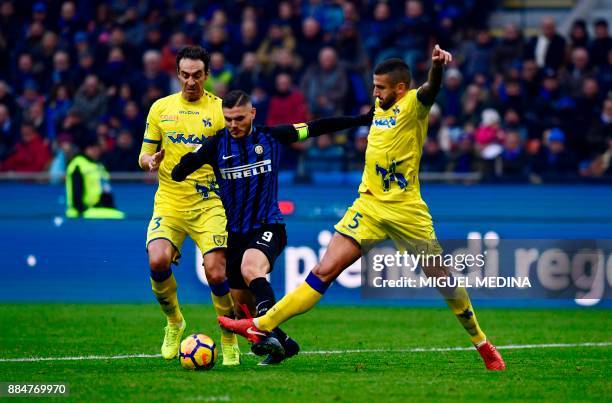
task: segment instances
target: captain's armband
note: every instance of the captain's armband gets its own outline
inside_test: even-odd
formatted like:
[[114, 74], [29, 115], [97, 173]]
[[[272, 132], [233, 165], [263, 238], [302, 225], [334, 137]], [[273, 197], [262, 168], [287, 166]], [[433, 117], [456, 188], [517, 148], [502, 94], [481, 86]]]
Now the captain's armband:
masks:
[[303, 141], [307, 139], [309, 134], [308, 125], [305, 123], [296, 123], [298, 124], [293, 124], [294, 127], [297, 132], [298, 136], [298, 141]]

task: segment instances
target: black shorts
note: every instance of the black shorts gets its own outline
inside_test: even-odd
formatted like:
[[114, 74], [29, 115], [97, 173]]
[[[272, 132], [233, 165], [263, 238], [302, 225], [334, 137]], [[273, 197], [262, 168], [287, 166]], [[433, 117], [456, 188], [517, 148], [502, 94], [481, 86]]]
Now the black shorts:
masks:
[[256, 249], [262, 252], [268, 259], [270, 266], [270, 273], [273, 269], [274, 263], [277, 257], [281, 254], [287, 243], [287, 238], [285, 228], [285, 224], [265, 224], [260, 228], [245, 234], [239, 233], [229, 232], [228, 239], [228, 244], [226, 252], [226, 273], [230, 288], [237, 289], [248, 289], [241, 272], [242, 257], [247, 249]]

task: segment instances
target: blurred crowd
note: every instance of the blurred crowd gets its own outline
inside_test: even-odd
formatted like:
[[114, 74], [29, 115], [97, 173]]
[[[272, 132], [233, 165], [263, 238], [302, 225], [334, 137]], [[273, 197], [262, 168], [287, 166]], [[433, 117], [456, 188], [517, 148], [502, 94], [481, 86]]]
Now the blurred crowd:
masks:
[[[434, 43], [454, 53], [454, 63], [445, 71], [443, 87], [431, 112], [429, 130], [421, 163], [423, 172], [481, 172], [487, 180], [538, 181], [612, 176], [612, 42], [607, 21], [601, 19], [589, 26], [582, 20], [575, 21], [568, 37], [560, 36], [552, 18], [543, 18], [538, 35], [526, 38], [514, 24], [495, 32], [486, 23], [497, 2], [481, 0], [384, 1], [364, 0], [211, 1], [159, 0], [53, 1], [0, 1], [0, 171], [38, 172], [48, 170], [60, 176], [70, 158], [95, 135], [104, 150], [102, 161], [110, 171], [138, 171], [137, 161], [147, 111], [156, 99], [180, 90], [175, 73], [176, 51], [188, 44], [200, 44], [211, 53], [210, 75], [205, 88], [221, 97], [235, 87], [250, 92], [257, 110], [256, 124], [275, 125], [340, 114], [355, 114], [368, 109], [371, 102], [371, 73], [374, 65], [387, 57], [402, 57], [411, 67], [414, 87], [425, 82]], [[288, 149], [283, 167], [301, 173], [361, 170], [367, 141], [367, 127], [345, 133], [324, 136]]]

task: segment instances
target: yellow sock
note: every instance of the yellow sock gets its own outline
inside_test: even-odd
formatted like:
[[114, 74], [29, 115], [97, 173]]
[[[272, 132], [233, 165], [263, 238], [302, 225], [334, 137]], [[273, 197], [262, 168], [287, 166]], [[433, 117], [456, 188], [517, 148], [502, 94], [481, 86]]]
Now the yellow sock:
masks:
[[304, 313], [310, 309], [322, 298], [323, 294], [317, 291], [306, 282], [304, 282], [294, 290], [286, 295], [271, 308], [262, 316], [255, 319], [255, 325], [260, 329], [266, 331], [271, 331], [287, 320], [294, 316]]
[[165, 314], [169, 323], [177, 324], [183, 322], [183, 317], [179, 305], [177, 295], [177, 284], [174, 275], [172, 274], [168, 278], [160, 282], [155, 281], [151, 279], [152, 290], [158, 301], [162, 310]]
[[451, 296], [445, 298], [448, 306], [449, 306], [469, 335], [472, 342], [476, 345], [486, 340], [486, 336], [480, 328], [468, 294], [465, 288], [461, 287], [457, 287]]
[[[233, 318], [235, 317], [234, 305], [231, 293], [227, 292], [227, 294], [220, 296], [216, 295], [211, 292], [211, 297], [217, 316], [225, 316]], [[222, 334], [222, 344], [237, 344], [237, 339], [235, 334], [225, 329], [221, 328]]]

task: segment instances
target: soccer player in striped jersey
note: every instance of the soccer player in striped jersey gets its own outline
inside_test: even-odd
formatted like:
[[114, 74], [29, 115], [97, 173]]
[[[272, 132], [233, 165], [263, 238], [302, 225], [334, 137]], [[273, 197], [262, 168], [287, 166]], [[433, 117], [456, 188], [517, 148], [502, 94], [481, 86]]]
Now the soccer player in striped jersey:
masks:
[[[266, 276], [272, 269], [275, 261], [286, 245], [285, 225], [277, 202], [278, 170], [283, 146], [315, 136], [340, 130], [371, 124], [372, 114], [353, 117], [336, 117], [320, 119], [309, 122], [271, 127], [253, 126], [256, 111], [246, 93], [238, 90], [227, 93], [222, 104], [226, 127], [210, 138], [195, 152], [186, 154], [172, 171], [172, 179], [182, 182], [203, 165], [208, 164], [214, 169], [228, 222], [227, 274], [234, 301], [248, 302], [252, 294], [255, 298], [255, 316], [264, 315], [275, 303], [275, 296]], [[271, 337], [265, 337], [263, 341], [253, 345], [256, 355], [269, 354], [261, 365], [274, 364], [298, 353], [299, 345], [276, 327]]]
[[[432, 53], [432, 64], [427, 82], [417, 89], [410, 89], [411, 78], [408, 66], [400, 59], [385, 60], [375, 67], [373, 78], [375, 102], [374, 117], [369, 131], [365, 165], [358, 197], [335, 227], [336, 231], [320, 263], [316, 265], [303, 283], [284, 297], [264, 315], [253, 319], [234, 320], [220, 317], [219, 322], [226, 328], [244, 336], [256, 345], [259, 341], [259, 334], [272, 330], [287, 320], [312, 308], [321, 298], [333, 280], [362, 255], [362, 241], [390, 239], [397, 242], [408, 244], [411, 250], [423, 250], [428, 255], [439, 255], [442, 251], [436, 237], [428, 207], [421, 197], [418, 173], [423, 144], [426, 137], [429, 111], [440, 88], [444, 66], [452, 60], [452, 55], [436, 45]], [[440, 289], [448, 305], [468, 334], [489, 370], [504, 370], [506, 366], [501, 356], [480, 328], [466, 289], [462, 287]], [[421, 266], [427, 276], [449, 277], [449, 268], [435, 262]]]

